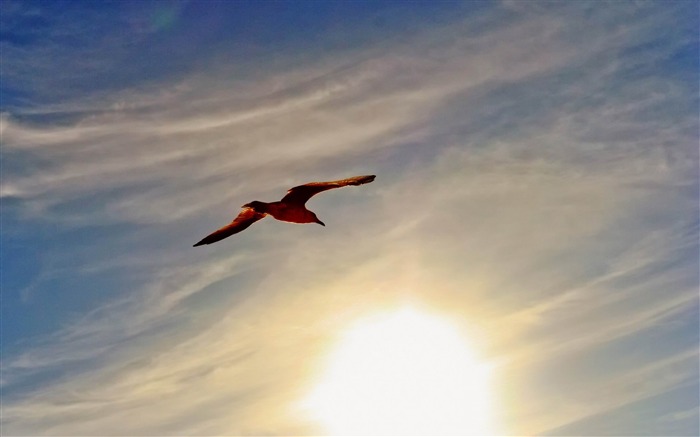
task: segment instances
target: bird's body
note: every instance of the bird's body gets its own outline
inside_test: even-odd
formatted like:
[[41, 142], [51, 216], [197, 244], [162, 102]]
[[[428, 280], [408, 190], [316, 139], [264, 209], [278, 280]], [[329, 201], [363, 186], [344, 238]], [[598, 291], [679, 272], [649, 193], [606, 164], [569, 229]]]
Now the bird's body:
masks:
[[314, 213], [306, 209], [304, 205], [291, 204], [278, 201], [276, 202], [266, 203], [264, 206], [265, 213], [270, 215], [276, 219], [282, 221], [299, 224], [314, 223], [318, 223], [318, 220]]
[[376, 177], [373, 175], [354, 177], [335, 181], [323, 182], [314, 182], [291, 188], [288, 192], [280, 201], [270, 202], [253, 201], [242, 206], [243, 210], [239, 214], [230, 224], [209, 235], [194, 245], [195, 247], [200, 245], [211, 244], [246, 229], [255, 222], [269, 215], [280, 221], [302, 224], [309, 223], [316, 223], [326, 226], [323, 222], [319, 220], [315, 213], [305, 208], [305, 203], [314, 195], [327, 190], [352, 185], [360, 185], [372, 182]]

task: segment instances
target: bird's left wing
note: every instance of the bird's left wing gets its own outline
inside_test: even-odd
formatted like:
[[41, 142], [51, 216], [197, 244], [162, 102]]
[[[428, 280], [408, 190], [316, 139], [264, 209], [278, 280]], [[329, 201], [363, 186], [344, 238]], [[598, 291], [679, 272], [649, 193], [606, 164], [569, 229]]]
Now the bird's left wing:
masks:
[[244, 208], [232, 222], [226, 226], [221, 228], [207, 236], [192, 247], [214, 243], [242, 231], [247, 228], [255, 222], [265, 217], [267, 214], [258, 212], [251, 208]]
[[372, 182], [376, 176], [374, 175], [368, 175], [364, 176], [357, 176], [340, 180], [324, 182], [313, 182], [291, 188], [285, 196], [281, 200], [281, 202], [303, 204], [307, 201], [314, 195], [327, 190], [352, 185], [360, 185]]

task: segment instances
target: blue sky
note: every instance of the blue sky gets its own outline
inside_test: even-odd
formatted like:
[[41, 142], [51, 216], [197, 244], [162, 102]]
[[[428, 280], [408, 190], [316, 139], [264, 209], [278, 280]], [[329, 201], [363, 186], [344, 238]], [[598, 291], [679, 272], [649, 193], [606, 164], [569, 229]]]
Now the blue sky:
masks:
[[[1, 3], [2, 269], [2, 428], [6, 435], [201, 435], [320, 434], [319, 425], [287, 412], [313, 378], [310, 371], [343, 326], [366, 313], [411, 301], [464, 321], [479, 332], [479, 353], [496, 365], [494, 390], [501, 432], [508, 435], [699, 435], [698, 364], [698, 7], [696, 2], [319, 2], [41, 2], [5, 0]], [[232, 219], [244, 202], [279, 199], [288, 187], [311, 181], [334, 179], [376, 173], [376, 182], [320, 195], [308, 204], [328, 226], [293, 226], [268, 219], [217, 245], [191, 248], [203, 236]]]

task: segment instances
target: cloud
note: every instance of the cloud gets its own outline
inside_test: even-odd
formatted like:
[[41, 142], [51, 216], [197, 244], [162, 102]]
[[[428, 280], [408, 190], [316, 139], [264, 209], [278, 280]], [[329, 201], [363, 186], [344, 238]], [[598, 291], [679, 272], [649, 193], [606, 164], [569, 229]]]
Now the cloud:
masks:
[[[411, 297], [482, 326], [484, 355], [503, 363], [504, 388], [529, 399], [511, 411], [503, 407], [514, 434], [539, 433], [697, 380], [687, 327], [697, 318], [696, 271], [697, 120], [693, 113], [692, 85], [682, 79], [667, 80], [662, 64], [693, 40], [683, 23], [672, 25], [684, 11], [659, 5], [553, 5], [514, 2], [397, 40], [380, 41], [335, 53], [287, 69], [257, 61], [245, 66], [259, 74], [235, 81], [225, 78], [231, 67], [213, 61], [211, 71], [160, 80], [157, 87], [127, 88], [69, 101], [2, 112], [4, 237], [17, 247], [38, 245], [54, 271], [32, 285], [30, 307], [51, 302], [60, 291], [65, 306], [92, 299], [84, 314], [47, 322], [42, 336], [12, 346], [3, 357], [3, 425], [10, 434], [90, 435], [109, 433], [128, 435], [308, 434], [317, 430], [288, 410], [313, 377], [313, 364], [341, 326], [363, 312]], [[294, 184], [365, 173], [379, 174], [374, 184], [317, 197], [309, 204], [329, 226], [322, 230], [265, 220], [230, 241], [197, 252], [189, 247], [201, 236], [223, 224], [244, 201], [277, 199]], [[559, 384], [572, 387], [572, 393], [553, 392], [542, 375], [561, 362], [632, 342], [675, 334], [684, 339], [668, 343], [667, 357], [641, 353], [637, 367], [614, 353], [604, 356], [639, 370], [621, 378], [619, 369], [561, 371]], [[18, 46], [7, 58], [17, 58], [29, 64], [26, 49]], [[69, 275], [83, 287], [60, 287], [56, 282]], [[100, 294], [99, 286], [114, 280], [116, 295]], [[49, 48], [50, 59], [63, 53]]]
[[[625, 429], [633, 429], [636, 435], [655, 435], [662, 432], [682, 435], [696, 425], [686, 419], [693, 417], [686, 411], [677, 411], [678, 397], [689, 394], [697, 393], [697, 378], [698, 348], [694, 347], [670, 357], [664, 358], [615, 379], [595, 393], [590, 393], [595, 397], [595, 401], [588, 401], [587, 406], [578, 406], [579, 413], [588, 409], [591, 414], [565, 426], [548, 430], [547, 435], [578, 434], [583, 429], [588, 429], [600, 435], [614, 435]], [[632, 419], [630, 424], [623, 423], [625, 416]], [[647, 413], [651, 409], [657, 416]], [[618, 413], [611, 419], [611, 413]]]

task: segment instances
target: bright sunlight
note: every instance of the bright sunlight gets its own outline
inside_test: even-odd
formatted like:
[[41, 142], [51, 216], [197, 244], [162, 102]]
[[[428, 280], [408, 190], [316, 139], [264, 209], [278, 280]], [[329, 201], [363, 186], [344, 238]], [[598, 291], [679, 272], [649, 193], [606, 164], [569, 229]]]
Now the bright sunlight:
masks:
[[492, 425], [490, 380], [491, 367], [476, 357], [458, 328], [446, 319], [410, 307], [360, 320], [341, 335], [338, 344], [330, 353], [326, 366], [312, 391], [301, 404], [313, 420], [320, 424], [328, 434], [365, 434], [378, 435], [415, 434], [432, 435], [459, 434], [491, 435], [495, 433]]

